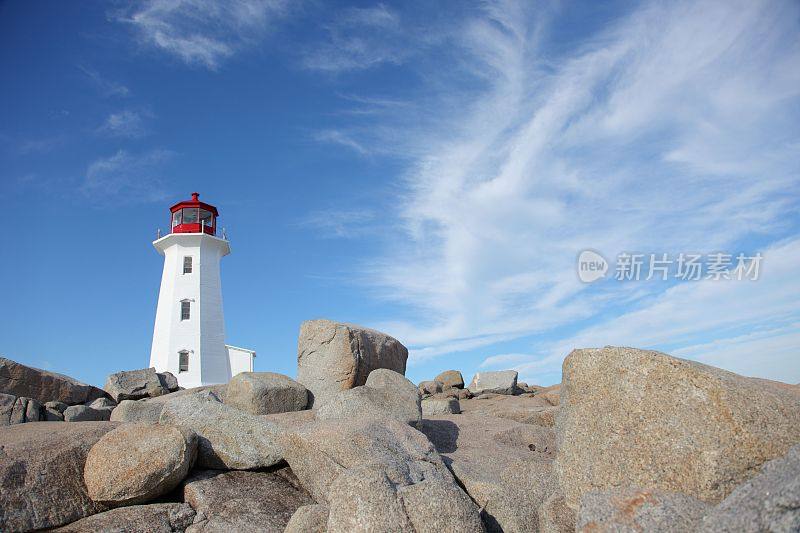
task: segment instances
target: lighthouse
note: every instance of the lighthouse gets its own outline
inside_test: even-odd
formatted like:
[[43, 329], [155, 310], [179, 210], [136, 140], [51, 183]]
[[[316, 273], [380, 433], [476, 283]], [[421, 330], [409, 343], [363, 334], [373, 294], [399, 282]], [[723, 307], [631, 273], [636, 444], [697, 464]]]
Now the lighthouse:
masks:
[[175, 375], [181, 387], [188, 388], [228, 382], [232, 376], [241, 372], [253, 370], [254, 351], [225, 344], [225, 334], [220, 266], [221, 259], [231, 253], [230, 244], [226, 237], [217, 236], [218, 209], [212, 205], [199, 201], [199, 193], [192, 193], [191, 200], [178, 202], [170, 208], [170, 233], [153, 242], [153, 247], [165, 258], [158, 300], [150, 359], [150, 366], [161, 372], [167, 371]]

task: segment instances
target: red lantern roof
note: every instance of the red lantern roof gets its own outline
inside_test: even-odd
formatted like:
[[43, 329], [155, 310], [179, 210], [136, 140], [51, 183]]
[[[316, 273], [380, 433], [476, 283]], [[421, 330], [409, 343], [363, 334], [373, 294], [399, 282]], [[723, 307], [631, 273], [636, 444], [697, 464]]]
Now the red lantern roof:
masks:
[[219, 215], [215, 206], [199, 201], [199, 193], [193, 192], [191, 200], [182, 201], [177, 203], [170, 208], [172, 214], [171, 219], [171, 233], [203, 233], [215, 235], [216, 231], [216, 219]]

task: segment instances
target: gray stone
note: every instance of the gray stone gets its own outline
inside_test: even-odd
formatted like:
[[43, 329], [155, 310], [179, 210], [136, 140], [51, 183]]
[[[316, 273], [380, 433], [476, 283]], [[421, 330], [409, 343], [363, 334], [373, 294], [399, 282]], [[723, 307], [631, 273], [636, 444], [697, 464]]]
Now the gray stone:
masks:
[[221, 402], [227, 389], [227, 385], [212, 385], [187, 389], [156, 397], [137, 400], [123, 400], [113, 411], [111, 415], [111, 421], [134, 422], [143, 422], [158, 423], [164, 405], [179, 398], [192, 395], [206, 396], [211, 395]]
[[84, 533], [88, 532], [99, 533], [170, 533], [183, 531], [191, 525], [196, 513], [188, 503], [157, 503], [155, 504], [130, 506], [114, 509], [81, 519], [66, 526], [53, 530], [59, 533]]
[[404, 375], [409, 351], [399, 341], [384, 333], [354, 325], [339, 323], [328, 320], [310, 320], [301, 325], [298, 343], [298, 369], [297, 380], [309, 390], [309, 406], [318, 407], [322, 405], [337, 392], [365, 384], [368, 375], [375, 369], [387, 368]]
[[0, 425], [7, 425], [41, 421], [44, 417], [44, 409], [41, 403], [34, 399], [25, 397], [19, 397], [15, 398], [10, 395], [3, 395], [2, 402], [2, 418], [3, 422]]
[[158, 423], [163, 408], [165, 404], [161, 402], [151, 402], [147, 400], [122, 400], [119, 404], [111, 413], [110, 420], [124, 422], [141, 422]]
[[453, 388], [464, 389], [464, 381], [461, 372], [457, 370], [448, 370], [441, 373], [434, 378], [434, 381], [441, 383], [443, 390]]
[[111, 411], [105, 409], [101, 410], [96, 409], [83, 405], [73, 405], [75, 406], [70, 406], [63, 412], [64, 421], [69, 422], [98, 421], [106, 421], [110, 419]]
[[83, 470], [86, 457], [91, 447], [105, 434], [117, 425], [110, 422], [86, 422], [79, 424], [70, 424], [55, 422], [34, 422], [3, 428], [0, 432], [0, 524], [0, 531], [23, 531], [43, 529], [63, 525], [97, 512], [99, 507], [88, 497], [83, 479]]
[[575, 509], [584, 493], [622, 486], [636, 486], [686, 494], [710, 503], [719, 502], [766, 461], [786, 454], [791, 446], [800, 442], [800, 397], [791, 391], [696, 362], [679, 359], [659, 352], [617, 347], [575, 350], [564, 360], [559, 412], [556, 424], [558, 447], [557, 468], [567, 503]]
[[685, 494], [666, 492], [653, 489], [617, 488], [612, 490], [585, 493], [582, 498], [577, 520], [577, 532], [603, 532], [636, 533], [643, 531], [655, 533], [671, 533], [677, 531], [696, 531], [698, 523], [709, 509], [709, 505]]
[[492, 392], [498, 394], [515, 394], [517, 391], [517, 379], [518, 375], [517, 371], [511, 370], [505, 370], [503, 371], [494, 371], [480, 372], [476, 373], [468, 388], [474, 394], [485, 392]]
[[243, 372], [233, 377], [228, 384], [225, 403], [254, 415], [262, 415], [292, 411], [298, 411], [306, 409], [308, 402], [308, 392], [305, 387], [287, 376], [280, 374], [268, 372]]
[[43, 406], [40, 402], [32, 398], [28, 400], [25, 412], [25, 422], [32, 422], [41, 421], [43, 417]]
[[92, 408], [97, 410], [110, 408], [113, 409], [118, 404], [112, 400], [108, 398], [99, 398], [86, 405]]
[[704, 518], [700, 528], [705, 533], [719, 532], [724, 533], [732, 533], [756, 531], [783, 532], [793, 532], [800, 531], [800, 446], [793, 446], [785, 457], [775, 459], [764, 464], [759, 474], [735, 488], [731, 493]]
[[293, 515], [297, 509], [314, 503], [310, 496], [296, 481], [288, 467], [275, 472], [229, 471], [209, 470], [197, 472], [184, 482], [183, 493], [184, 501], [190, 503], [195, 510], [205, 516], [206, 522], [193, 529], [197, 531], [270, 531], [283, 532]]
[[63, 413], [69, 406], [65, 403], [58, 401], [49, 401], [45, 403], [45, 408], [53, 409], [61, 413]]
[[247, 469], [264, 468], [274, 465], [283, 459], [281, 450], [277, 440], [280, 431], [277, 425], [262, 418], [220, 403], [212, 393], [207, 391], [205, 397], [201, 394], [190, 394], [165, 403], [161, 413], [160, 423], [177, 425], [194, 431], [199, 436], [199, 450], [197, 463], [200, 467], [224, 469]]
[[320, 504], [313, 504], [300, 507], [295, 511], [285, 529], [283, 533], [326, 533], [329, 513], [328, 506]]
[[419, 394], [414, 384], [398, 373], [387, 369], [379, 369], [372, 372], [367, 380], [366, 385], [339, 392], [324, 405], [317, 410], [316, 417], [320, 420], [344, 419], [368, 415], [379, 416], [388, 416], [410, 425], [418, 426], [421, 420], [421, 410]]
[[422, 415], [425, 417], [429, 417], [444, 414], [458, 414], [461, 412], [459, 400], [451, 397], [445, 398], [436, 398], [432, 397], [424, 399], [421, 403], [422, 407]]
[[63, 413], [55, 409], [49, 408], [51, 407], [46, 407], [43, 414], [44, 416], [43, 421], [64, 421]]
[[173, 374], [169, 372], [165, 372], [161, 373], [158, 373], [161, 383], [169, 392], [175, 392], [179, 390], [179, 386], [177, 378]]
[[0, 393], [0, 426], [5, 426], [10, 424], [12, 416], [14, 404], [16, 403], [16, 397], [10, 394]]
[[317, 420], [284, 435], [284, 453], [286, 460], [303, 485], [314, 497], [318, 503], [328, 503], [328, 487], [338, 475], [348, 468], [367, 463], [388, 466], [392, 483], [407, 484], [431, 477], [453, 478], [426, 437], [409, 426], [394, 419], [365, 416], [351, 419], [344, 423], [339, 420]]
[[434, 445], [461, 484], [476, 503], [484, 509], [484, 521], [490, 531], [522, 532], [535, 530], [534, 524], [539, 523], [538, 509], [559, 487], [552, 465], [555, 449], [555, 438], [552, 429], [520, 423], [505, 419], [471, 414], [443, 415], [424, 419], [422, 430]]
[[182, 481], [194, 463], [197, 452], [197, 436], [191, 431], [174, 426], [139, 423], [141, 424], [125, 424], [104, 435], [90, 450], [84, 468], [84, 478], [90, 498], [94, 501], [113, 507], [147, 502], [172, 490]]
[[421, 395], [426, 396], [435, 395], [433, 394], [441, 393], [443, 389], [441, 383], [437, 381], [423, 381], [419, 383], [418, 389]]
[[82, 404], [107, 395], [103, 390], [80, 382], [67, 376], [27, 366], [5, 358], [0, 357], [0, 392], [19, 397], [33, 398], [41, 403], [55, 400], [71, 404]]
[[108, 376], [104, 388], [113, 399], [117, 402], [124, 400], [136, 400], [144, 398], [159, 396], [170, 393], [169, 389], [164, 384], [161, 377], [156, 372], [155, 368], [150, 368], [128, 371], [122, 371]]

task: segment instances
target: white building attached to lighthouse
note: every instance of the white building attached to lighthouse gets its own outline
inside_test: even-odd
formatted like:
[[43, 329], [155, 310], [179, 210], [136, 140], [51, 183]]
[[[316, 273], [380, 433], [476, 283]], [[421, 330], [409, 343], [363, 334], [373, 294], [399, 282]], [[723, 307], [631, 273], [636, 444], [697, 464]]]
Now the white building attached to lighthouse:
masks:
[[157, 251], [164, 256], [164, 265], [157, 307], [150, 362], [157, 372], [168, 371], [175, 375], [181, 387], [188, 388], [228, 382], [231, 377], [241, 372], [253, 371], [254, 351], [226, 345], [222, 299], [220, 268], [220, 260], [231, 252], [228, 239], [216, 237], [218, 211], [214, 206], [199, 201], [199, 193], [193, 193], [191, 200], [180, 202], [171, 207], [171, 233], [153, 242]]

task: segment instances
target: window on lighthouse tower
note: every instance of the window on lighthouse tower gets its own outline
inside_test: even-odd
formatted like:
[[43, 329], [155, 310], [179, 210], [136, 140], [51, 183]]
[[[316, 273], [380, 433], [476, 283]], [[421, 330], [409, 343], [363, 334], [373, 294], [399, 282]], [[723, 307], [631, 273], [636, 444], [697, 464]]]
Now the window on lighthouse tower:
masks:
[[192, 273], [192, 256], [185, 256], [183, 260], [183, 274], [188, 274]]
[[182, 301], [181, 302], [181, 320], [189, 320], [190, 318], [190, 301], [188, 300], [184, 300]]
[[180, 350], [179, 353], [179, 372], [187, 372], [189, 369], [189, 352], [186, 350]]

